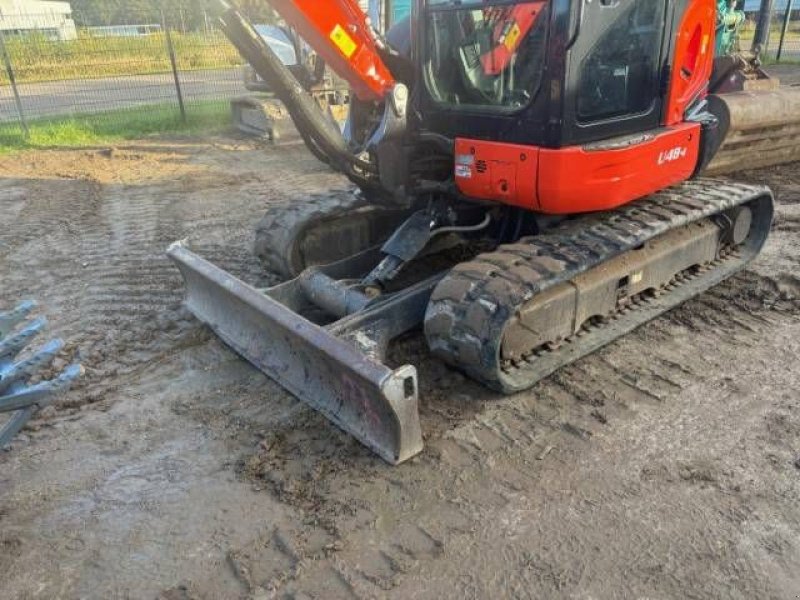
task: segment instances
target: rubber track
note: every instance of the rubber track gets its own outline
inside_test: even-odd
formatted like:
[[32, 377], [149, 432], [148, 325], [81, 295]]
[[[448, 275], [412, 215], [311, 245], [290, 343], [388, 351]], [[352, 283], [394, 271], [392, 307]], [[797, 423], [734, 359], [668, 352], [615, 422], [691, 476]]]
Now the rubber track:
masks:
[[[587, 354], [641, 324], [729, 276], [757, 255], [766, 238], [772, 216], [772, 195], [768, 188], [716, 180], [698, 179], [664, 191], [617, 210], [578, 219], [539, 236], [526, 238], [456, 266], [439, 284], [433, 294], [425, 318], [425, 333], [432, 353], [487, 385], [508, 393], [527, 388], [559, 368]], [[657, 307], [616, 323], [591, 341], [581, 341], [550, 353], [546, 361], [514, 365], [511, 372], [501, 361], [501, 348], [504, 332], [519, 308], [536, 295], [671, 230], [757, 200], [764, 200], [754, 211], [753, 236], [757, 237], [750, 252], [734, 265], [727, 263], [731, 271], [719, 272], [683, 289], [681, 294], [666, 294], [671, 300], [658, 302]]]
[[268, 270], [286, 277], [293, 277], [303, 270], [302, 258], [295, 250], [297, 241], [302, 239], [305, 231], [315, 223], [345, 215], [367, 205], [366, 199], [354, 189], [348, 190], [333, 190], [324, 194], [313, 194], [299, 202], [284, 206], [269, 209], [256, 228], [254, 252]]

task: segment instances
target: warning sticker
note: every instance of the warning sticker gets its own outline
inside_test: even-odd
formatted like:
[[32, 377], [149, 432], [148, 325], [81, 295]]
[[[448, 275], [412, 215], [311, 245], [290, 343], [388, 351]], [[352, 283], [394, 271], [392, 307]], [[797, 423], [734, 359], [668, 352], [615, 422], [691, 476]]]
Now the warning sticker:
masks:
[[505, 46], [510, 52], [514, 52], [517, 48], [517, 44], [521, 35], [521, 30], [518, 24], [515, 21], [513, 25], [506, 35], [504, 42]]
[[337, 24], [331, 33], [330, 38], [334, 43], [347, 58], [351, 58], [357, 49], [357, 44], [342, 26]]
[[465, 165], [457, 164], [455, 167], [455, 176], [459, 178], [468, 179], [472, 179], [472, 170], [469, 166]]

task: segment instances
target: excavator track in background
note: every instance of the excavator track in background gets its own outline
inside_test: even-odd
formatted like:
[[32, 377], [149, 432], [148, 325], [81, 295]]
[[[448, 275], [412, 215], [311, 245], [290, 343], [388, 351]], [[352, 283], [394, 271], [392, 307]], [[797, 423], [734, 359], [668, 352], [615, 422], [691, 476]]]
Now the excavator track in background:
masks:
[[[252, 94], [231, 99], [231, 115], [234, 126], [241, 132], [254, 137], [266, 139], [274, 145], [302, 143], [302, 139], [293, 122], [289, 112], [281, 101], [268, 94]], [[342, 90], [318, 90], [311, 92], [320, 105], [340, 127], [346, 122], [349, 109], [348, 101], [339, 98], [346, 98], [347, 89]]]
[[800, 161], [800, 86], [782, 86], [774, 89], [741, 91], [709, 96], [709, 102], [713, 112], [721, 117], [728, 132], [725, 140], [717, 154], [705, 171], [709, 175], [737, 174], [745, 170], [772, 166]]
[[650, 320], [728, 278], [758, 255], [769, 233], [773, 214], [773, 198], [768, 188], [713, 180], [694, 180], [611, 212], [570, 221], [554, 230], [504, 246], [455, 267], [435, 288], [426, 314], [425, 333], [432, 353], [492, 388], [508, 393], [524, 390], [556, 370], [592, 352]]

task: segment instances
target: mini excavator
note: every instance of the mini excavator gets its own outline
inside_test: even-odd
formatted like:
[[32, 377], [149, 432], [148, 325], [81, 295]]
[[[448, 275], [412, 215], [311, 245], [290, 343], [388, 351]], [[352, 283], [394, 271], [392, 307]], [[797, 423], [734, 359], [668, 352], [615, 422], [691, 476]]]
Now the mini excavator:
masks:
[[270, 270], [285, 276], [287, 282], [265, 290], [255, 289], [176, 242], [168, 252], [186, 280], [188, 308], [243, 357], [390, 463], [399, 464], [422, 451], [417, 372], [413, 365], [388, 365], [390, 342], [407, 332], [422, 329], [432, 355], [503, 394], [518, 392], [731, 276], [759, 255], [774, 217], [770, 189], [702, 176], [735, 133], [751, 136], [738, 144], [760, 155], [759, 144], [780, 151], [781, 160], [797, 159], [799, 96], [775, 86], [761, 69], [758, 44], [765, 38], [763, 23], [753, 51], [740, 52], [732, 40], [744, 18], [728, 0], [416, 0], [410, 17], [381, 36], [354, 0], [269, 0], [272, 7], [351, 88], [351, 105], [345, 130], [337, 127], [237, 10], [229, 6], [220, 19], [227, 36], [284, 103], [310, 152], [346, 177], [353, 186], [271, 210], [257, 227], [256, 252]]

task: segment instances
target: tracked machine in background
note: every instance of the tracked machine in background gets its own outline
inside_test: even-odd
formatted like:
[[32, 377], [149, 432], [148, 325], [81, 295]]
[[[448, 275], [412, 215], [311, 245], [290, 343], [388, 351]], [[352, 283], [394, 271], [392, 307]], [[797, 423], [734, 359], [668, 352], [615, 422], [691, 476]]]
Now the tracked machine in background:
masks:
[[[255, 25], [254, 29], [265, 41], [298, 81], [317, 102], [330, 119], [342, 127], [346, 122], [349, 110], [349, 84], [326, 67], [325, 61], [307, 45], [292, 27], [278, 25]], [[267, 139], [275, 144], [295, 140], [299, 137], [286, 107], [273, 92], [269, 83], [261, 77], [251, 65], [247, 64], [243, 69], [244, 83], [250, 94], [234, 98], [231, 102], [232, 122], [241, 131], [250, 135]], [[383, 32], [406, 12], [408, 0], [360, 0], [360, 5], [371, 17], [371, 24], [379, 32]]]
[[[291, 28], [274, 25], [257, 25], [253, 28], [264, 40], [311, 97], [315, 99], [324, 113], [336, 123], [345, 123], [349, 105], [349, 88], [346, 82], [337, 77], [328, 70], [323, 60], [307, 46]], [[231, 102], [231, 112], [234, 125], [241, 131], [250, 135], [267, 139], [275, 144], [299, 138], [288, 111], [279, 98], [275, 96], [268, 82], [261, 78], [253, 67], [247, 63], [243, 70], [244, 83], [250, 94], [234, 98]]]
[[725, 133], [722, 147], [706, 170], [707, 175], [736, 173], [742, 170], [770, 166], [800, 160], [800, 87], [782, 87], [778, 79], [770, 76], [761, 63], [761, 57], [765, 53], [770, 31], [773, 8], [773, 0], [762, 0], [751, 49], [741, 49], [739, 34], [746, 19], [744, 14], [735, 8], [734, 0], [718, 0], [718, 21], [715, 65], [709, 87], [714, 93], [707, 98], [712, 105], [711, 109], [720, 121], [720, 131]]
[[176, 243], [168, 250], [187, 282], [187, 306], [231, 346], [277, 382], [395, 465], [422, 451], [416, 367], [386, 365], [390, 341], [421, 326], [433, 354], [491, 388], [507, 393], [519, 391], [732, 275], [760, 253], [773, 217], [773, 196], [767, 188], [699, 177], [736, 125], [728, 95], [717, 95], [715, 85], [741, 83], [739, 94], [750, 94], [743, 82], [759, 78], [757, 54], [730, 65], [715, 56], [715, 40], [739, 26], [714, 0], [638, 0], [634, 3], [575, 0], [497, 1], [417, 0], [410, 20], [379, 36], [353, 1], [271, 0], [272, 5], [352, 88], [351, 111], [343, 136], [236, 10], [228, 9], [221, 18], [227, 35], [285, 104], [311, 152], [344, 175], [358, 188], [307, 199], [268, 214], [258, 228], [257, 251], [269, 268], [288, 277], [287, 283], [265, 290], [255, 289]]

